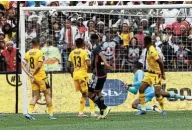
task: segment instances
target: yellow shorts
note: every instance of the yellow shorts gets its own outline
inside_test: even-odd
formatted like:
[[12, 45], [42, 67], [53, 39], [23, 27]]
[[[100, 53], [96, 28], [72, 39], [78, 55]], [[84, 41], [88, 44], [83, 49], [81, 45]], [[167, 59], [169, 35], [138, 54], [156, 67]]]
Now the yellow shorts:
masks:
[[34, 82], [32, 84], [31, 82], [32, 88], [33, 91], [37, 91], [38, 90], [43, 91], [50, 88], [48, 80], [48, 78], [40, 79], [35, 78]]
[[162, 79], [160, 75], [159, 74], [155, 74], [149, 73], [147, 72], [143, 80], [142, 81], [146, 83], [148, 83], [148, 85], [158, 85], [156, 84], [161, 85]]
[[77, 92], [80, 91], [82, 93], [88, 92], [88, 84], [89, 80], [87, 76], [85, 79], [86, 80], [74, 80], [74, 82], [75, 88]]

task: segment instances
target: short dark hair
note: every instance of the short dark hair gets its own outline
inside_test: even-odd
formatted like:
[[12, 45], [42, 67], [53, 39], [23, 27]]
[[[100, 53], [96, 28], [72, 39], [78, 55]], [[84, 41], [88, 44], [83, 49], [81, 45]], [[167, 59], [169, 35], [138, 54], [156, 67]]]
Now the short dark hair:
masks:
[[90, 40], [95, 40], [99, 39], [99, 36], [96, 34], [92, 34], [90, 38], [92, 39]]
[[152, 40], [150, 36], [145, 36], [144, 40], [144, 44], [148, 45], [151, 44]]
[[141, 69], [143, 68], [143, 64], [141, 62], [137, 62], [135, 63], [134, 64], [134, 68]]
[[33, 38], [32, 41], [32, 45], [40, 45], [40, 39], [38, 38]]
[[84, 42], [85, 41], [81, 38], [76, 39], [75, 41], [77, 48], [79, 48], [83, 46]]

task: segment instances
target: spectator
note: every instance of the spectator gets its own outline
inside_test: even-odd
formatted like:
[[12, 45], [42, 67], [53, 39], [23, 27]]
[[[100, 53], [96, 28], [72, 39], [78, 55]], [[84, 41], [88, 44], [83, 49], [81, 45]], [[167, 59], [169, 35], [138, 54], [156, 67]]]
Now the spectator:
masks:
[[179, 48], [178, 42], [179, 43], [180, 38], [177, 36], [173, 36], [171, 41], [173, 42], [169, 45], [172, 47], [174, 51], [175, 54], [178, 50]]
[[5, 35], [5, 39], [3, 40], [7, 41], [11, 41], [15, 38], [16, 34], [16, 32], [13, 32], [12, 29], [11, 25], [8, 23], [7, 23], [3, 25], [2, 30], [3, 31]]
[[129, 46], [129, 43], [132, 37], [133, 37], [129, 31], [129, 27], [127, 23], [123, 23], [121, 35], [121, 37], [123, 41], [122, 49], [123, 48], [127, 48], [125, 47]]
[[85, 37], [84, 41], [85, 43], [90, 45], [91, 48], [92, 46], [90, 40], [91, 33], [92, 34], [96, 33], [96, 25], [94, 21], [93, 20], [89, 20], [87, 24], [88, 29], [85, 33]]
[[17, 20], [15, 16], [15, 10], [13, 9], [9, 9], [8, 12], [7, 18], [8, 17], [7, 23], [9, 23], [13, 29], [14, 28], [16, 27], [16, 20]]
[[152, 35], [160, 38], [161, 36], [161, 34], [158, 26], [155, 26], [154, 29], [154, 33]]
[[[74, 35], [72, 28], [72, 23], [71, 21], [67, 19], [65, 22], [65, 24], [63, 28], [61, 29], [60, 34], [60, 38], [59, 42], [60, 42], [59, 48], [61, 55], [62, 53], [63, 67], [64, 71], [67, 71], [66, 68], [68, 57], [68, 56], [72, 49], [74, 43], [72, 42], [74, 41], [73, 38], [75, 38]], [[78, 29], [77, 27], [76, 29]], [[75, 25], [74, 26], [75, 28]]]
[[98, 34], [101, 40], [101, 42], [105, 42], [106, 40], [106, 35], [104, 33], [104, 22], [100, 21], [97, 23], [97, 27], [96, 31], [97, 29], [97, 34]]
[[49, 1], [45, 4], [47, 4], [47, 6], [55, 6], [53, 7], [58, 6], [59, 6], [59, 1]]
[[53, 27], [52, 34], [54, 38], [54, 41], [57, 43], [55, 44], [59, 44], [60, 34], [60, 30], [61, 30], [58, 23], [56, 21], [54, 24], [53, 22]]
[[[0, 22], [4, 16], [4, 11], [2, 10], [0, 10]], [[1, 22], [0, 25], [2, 24]]]
[[51, 40], [47, 40], [46, 43], [42, 49], [41, 49], [44, 54], [45, 58], [44, 62], [45, 66], [45, 70], [48, 71], [60, 71], [61, 69], [61, 64], [60, 66], [61, 60], [61, 54], [58, 49], [58, 48], [54, 46]]
[[121, 67], [121, 71], [123, 69], [126, 61], [126, 49], [129, 45], [129, 43], [132, 37], [131, 33], [129, 33], [129, 27], [127, 23], [123, 23], [121, 35], [120, 34], [122, 41], [123, 39], [123, 44], [121, 46], [121, 51], [120, 49], [121, 56], [120, 56], [122, 60]]
[[159, 55], [164, 62], [165, 57], [164, 59], [164, 56], [162, 52], [162, 48], [161, 50], [162, 43], [159, 38], [160, 37], [152, 36], [152, 42], [158, 52]]
[[2, 51], [2, 55], [5, 57], [6, 65], [6, 71], [15, 71], [16, 69], [16, 50], [17, 49], [13, 48], [13, 42], [12, 41], [8, 41], [7, 44], [7, 48], [6, 49]]
[[169, 37], [166, 35], [162, 35], [162, 39], [161, 37], [162, 41], [162, 44], [161, 49], [163, 54], [165, 58], [164, 61], [164, 65], [165, 69], [173, 68], [171, 67], [173, 64], [174, 54], [174, 50], [173, 49], [169, 44]]
[[34, 30], [36, 29], [33, 29], [31, 21], [30, 23], [29, 21], [26, 28], [28, 29], [26, 29], [25, 38], [28, 39], [28, 38], [32, 39], [36, 37], [37, 35], [36, 31]]
[[134, 63], [138, 61], [141, 53], [141, 50], [138, 44], [138, 39], [135, 37], [133, 37], [130, 42], [128, 47], [127, 48], [127, 57], [126, 58], [128, 62], [128, 68], [131, 69], [131, 66], [135, 64]]
[[179, 42], [179, 48], [177, 52], [176, 53], [176, 60], [177, 68], [182, 70], [187, 69], [189, 69], [190, 65], [190, 61], [189, 56], [187, 50], [184, 49], [184, 46], [182, 42]]
[[148, 18], [142, 18], [140, 22], [141, 23], [139, 24], [143, 26], [143, 31], [146, 37], [147, 35], [150, 36], [152, 35], [152, 29], [149, 25], [149, 21]]
[[4, 41], [5, 35], [3, 32], [0, 32], [0, 41]]
[[78, 17], [77, 22], [78, 20], [78, 29], [80, 34], [80, 38], [84, 39], [85, 37], [85, 33], [87, 30], [88, 29], [84, 26], [83, 21], [84, 20], [83, 17]]
[[138, 39], [138, 43], [139, 47], [143, 48], [144, 40], [145, 34], [143, 32], [143, 26], [141, 24], [139, 27], [138, 33], [134, 36]]
[[169, 45], [173, 42], [171, 41], [172, 37], [172, 25], [166, 25], [166, 29], [165, 27], [166, 31], [167, 32], [165, 32], [168, 38], [168, 41]]
[[78, 28], [77, 23], [77, 19], [75, 18], [79, 16], [75, 16], [71, 18], [71, 29], [72, 41], [72, 45], [75, 45], [75, 40], [80, 37]]

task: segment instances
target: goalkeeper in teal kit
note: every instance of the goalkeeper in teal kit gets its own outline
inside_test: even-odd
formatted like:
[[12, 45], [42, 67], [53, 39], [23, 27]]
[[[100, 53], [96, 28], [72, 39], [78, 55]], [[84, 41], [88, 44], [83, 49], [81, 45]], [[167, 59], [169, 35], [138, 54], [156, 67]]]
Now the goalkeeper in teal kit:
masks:
[[[123, 85], [127, 90], [128, 91], [136, 95], [139, 90], [139, 88], [143, 79], [145, 74], [143, 70], [142, 71], [143, 66], [142, 63], [139, 62], [135, 64], [133, 68], [134, 77], [133, 82], [132, 84], [126, 84], [126, 83]], [[162, 88], [161, 93], [163, 97], [171, 98], [184, 99], [188, 100], [192, 100], [192, 96], [185, 96], [177, 94], [176, 94], [173, 92], [165, 92]], [[155, 95], [155, 90], [153, 86], [149, 86], [145, 91], [145, 96], [146, 94], [145, 101], [146, 103], [152, 100]], [[141, 108], [141, 105], [139, 99], [139, 98], [135, 100], [132, 104], [132, 108], [134, 109], [138, 109], [140, 112]], [[164, 111], [160, 111], [156, 105], [152, 106], [146, 106], [146, 110], [150, 111], [151, 110], [158, 111], [156, 112], [161, 112], [162, 114], [166, 114], [166, 112]]]

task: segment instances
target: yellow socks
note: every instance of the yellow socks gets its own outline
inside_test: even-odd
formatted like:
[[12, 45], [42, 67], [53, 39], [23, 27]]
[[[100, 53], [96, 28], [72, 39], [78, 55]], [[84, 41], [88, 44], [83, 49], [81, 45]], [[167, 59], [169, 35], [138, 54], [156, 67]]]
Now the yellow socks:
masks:
[[48, 108], [48, 112], [49, 116], [53, 116], [53, 106], [49, 106]]
[[89, 104], [91, 113], [94, 113], [95, 111], [95, 104], [90, 98], [89, 100]]
[[163, 111], [164, 109], [164, 99], [162, 95], [158, 98], [156, 98], [159, 103], [160, 106]]
[[144, 93], [140, 93], [139, 96], [139, 100], [141, 105], [141, 109], [144, 110], [146, 110], [145, 103], [145, 94]]
[[33, 113], [34, 109], [35, 106], [31, 104], [29, 106], [28, 113], [31, 114]]
[[80, 104], [79, 113], [82, 114], [85, 106], [86, 100], [86, 98], [82, 96], [80, 100]]

